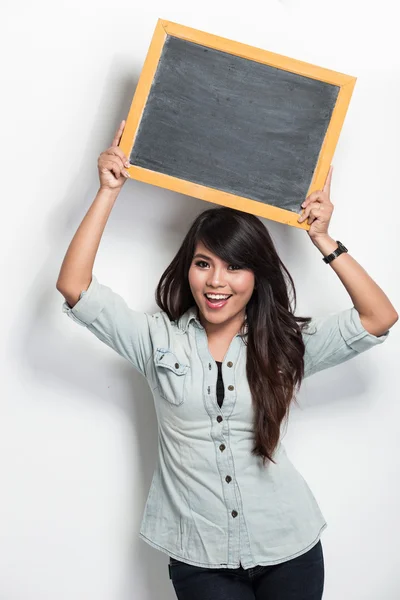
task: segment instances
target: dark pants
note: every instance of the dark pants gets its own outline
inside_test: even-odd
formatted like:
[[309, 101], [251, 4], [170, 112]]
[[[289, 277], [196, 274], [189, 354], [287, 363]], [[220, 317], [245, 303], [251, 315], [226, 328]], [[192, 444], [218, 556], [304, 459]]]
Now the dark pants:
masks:
[[241, 567], [233, 569], [223, 568], [207, 568], [195, 566], [170, 558], [169, 572], [178, 600], [321, 600], [324, 586], [324, 561], [321, 540], [315, 546], [305, 553], [293, 559], [271, 566], [256, 566], [246, 570]]

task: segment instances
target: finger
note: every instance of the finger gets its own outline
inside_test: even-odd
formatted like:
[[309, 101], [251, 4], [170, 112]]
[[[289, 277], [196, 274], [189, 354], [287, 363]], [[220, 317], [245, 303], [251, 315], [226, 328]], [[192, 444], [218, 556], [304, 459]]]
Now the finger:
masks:
[[119, 178], [119, 170], [116, 164], [111, 162], [105, 162], [100, 168], [101, 173], [112, 173], [118, 180]]
[[304, 221], [308, 216], [309, 212], [309, 208], [306, 208], [300, 216], [299, 215], [298, 222], [300, 223]]
[[329, 195], [330, 193], [332, 176], [333, 170], [333, 166], [331, 165], [327, 176], [325, 184], [323, 190], [325, 192]]
[[109, 166], [113, 164], [115, 164], [118, 168], [122, 169], [123, 167], [122, 161], [119, 157], [112, 155], [103, 154], [99, 159], [98, 164], [99, 164], [99, 168], [105, 166], [103, 165]]
[[103, 173], [107, 173], [107, 171], [109, 171], [113, 173], [118, 180], [120, 176], [121, 168], [115, 161], [109, 161], [105, 160], [99, 165], [100, 171]]
[[314, 211], [318, 209], [319, 209], [320, 203], [316, 202], [309, 204], [305, 209], [302, 215], [298, 218], [298, 222], [302, 222], [309, 217], [313, 210]]
[[114, 155], [119, 157], [124, 165], [124, 166], [129, 167], [130, 165], [129, 161], [123, 152], [119, 147], [117, 147], [111, 146], [106, 152], [106, 154]]
[[114, 147], [118, 146], [119, 143], [122, 136], [123, 131], [125, 126], [125, 120], [123, 120], [120, 125], [114, 137], [113, 141], [111, 145]]
[[321, 190], [317, 190], [309, 195], [304, 202], [300, 205], [304, 208], [313, 202], [318, 201], [318, 200], [322, 202], [323, 200], [323, 193]]
[[120, 157], [115, 155], [107, 152], [105, 152], [102, 157], [101, 161], [108, 161], [113, 162], [117, 165], [119, 169], [123, 169], [125, 165]]
[[320, 211], [321, 205], [319, 204], [315, 205], [315, 203], [310, 210], [308, 217], [308, 224], [311, 225], [315, 219], [316, 220], [320, 215]]
[[308, 224], [310, 225], [318, 218], [315, 215], [311, 214], [310, 214], [308, 218]]

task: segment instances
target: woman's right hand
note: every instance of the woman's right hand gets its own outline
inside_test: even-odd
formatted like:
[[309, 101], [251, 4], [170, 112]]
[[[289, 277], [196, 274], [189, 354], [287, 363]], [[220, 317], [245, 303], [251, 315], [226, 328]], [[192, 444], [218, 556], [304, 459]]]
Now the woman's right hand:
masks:
[[128, 172], [125, 167], [129, 167], [129, 161], [122, 151], [118, 146], [125, 126], [125, 120], [123, 120], [120, 125], [116, 133], [111, 146], [105, 151], [101, 153], [98, 159], [98, 169], [101, 188], [111, 189], [115, 191], [121, 189], [127, 178], [130, 177]]

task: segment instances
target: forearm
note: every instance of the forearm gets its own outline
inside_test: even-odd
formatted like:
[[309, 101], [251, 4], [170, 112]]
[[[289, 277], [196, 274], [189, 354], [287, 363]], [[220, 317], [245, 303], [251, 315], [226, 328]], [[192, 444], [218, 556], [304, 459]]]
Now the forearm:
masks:
[[103, 233], [113, 206], [118, 195], [118, 190], [112, 190], [105, 188], [100, 188], [93, 202], [77, 230], [68, 248], [62, 264], [56, 286], [59, 291], [68, 290], [73, 286], [82, 289], [86, 289], [91, 282], [93, 266], [100, 242]]
[[[378, 336], [383, 334], [398, 320], [398, 314], [386, 295], [383, 291], [356, 260], [348, 253], [343, 253], [331, 262], [330, 266], [337, 274], [350, 296], [355, 307], [359, 314], [365, 328], [371, 333]], [[312, 239], [313, 243], [320, 251], [323, 256], [327, 256], [337, 248], [337, 244], [335, 240], [327, 234], [318, 238]]]

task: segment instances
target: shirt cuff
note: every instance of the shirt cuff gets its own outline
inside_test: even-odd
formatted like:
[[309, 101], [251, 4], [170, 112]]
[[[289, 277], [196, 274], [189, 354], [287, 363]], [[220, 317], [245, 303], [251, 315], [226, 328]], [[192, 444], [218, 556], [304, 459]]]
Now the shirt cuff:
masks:
[[376, 345], [383, 343], [389, 337], [390, 329], [380, 336], [376, 336], [367, 331], [362, 324], [358, 311], [353, 306], [350, 310], [339, 312], [339, 325], [341, 334], [347, 345], [348, 345], [357, 352], [362, 352]]
[[71, 308], [67, 302], [65, 301], [62, 306], [62, 311], [73, 320], [80, 324], [85, 326], [89, 325], [98, 317], [102, 310], [104, 305], [101, 296], [101, 287], [96, 277], [92, 274], [92, 280], [87, 290], [83, 290], [80, 295], [80, 298], [76, 304]]

